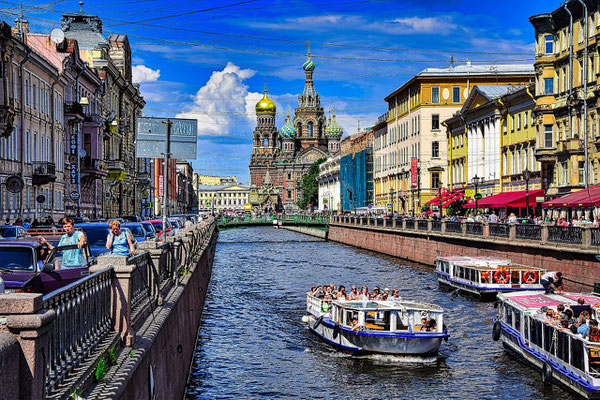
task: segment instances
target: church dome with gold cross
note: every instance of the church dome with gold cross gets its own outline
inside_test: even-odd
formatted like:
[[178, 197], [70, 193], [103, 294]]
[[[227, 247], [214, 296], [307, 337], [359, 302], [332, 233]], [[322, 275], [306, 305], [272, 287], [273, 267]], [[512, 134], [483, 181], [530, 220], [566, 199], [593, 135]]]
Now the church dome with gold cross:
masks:
[[267, 96], [267, 92], [266, 89], [265, 89], [263, 98], [257, 103], [255, 107], [256, 113], [276, 113], [276, 104]]

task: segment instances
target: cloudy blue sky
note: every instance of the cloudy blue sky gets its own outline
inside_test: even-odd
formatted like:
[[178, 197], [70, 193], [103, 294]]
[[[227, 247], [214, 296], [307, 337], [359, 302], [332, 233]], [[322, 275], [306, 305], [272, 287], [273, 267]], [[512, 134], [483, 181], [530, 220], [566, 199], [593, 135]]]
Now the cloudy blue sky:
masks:
[[[254, 105], [261, 95], [266, 77], [269, 94], [278, 105], [278, 127], [282, 123], [286, 108], [293, 110], [305, 79], [300, 65], [305, 61], [309, 41], [316, 68], [314, 75], [315, 86], [326, 109], [335, 107], [338, 121], [347, 134], [356, 132], [357, 126], [370, 126], [387, 108], [383, 98], [419, 71], [427, 67], [449, 66], [450, 56], [460, 63], [469, 59], [476, 63], [533, 62], [533, 30], [528, 20], [531, 15], [552, 11], [561, 4], [559, 0], [541, 1], [507, 0], [503, 2], [464, 0], [358, 0], [354, 1], [334, 0], [308, 1], [300, 0], [190, 0], [175, 1], [154, 0], [85, 0], [84, 12], [98, 15], [104, 20], [104, 32], [128, 34], [133, 51], [134, 75], [147, 102], [145, 115], [197, 118], [199, 127], [198, 156], [193, 162], [196, 171], [208, 174], [235, 175], [243, 182], [249, 181], [248, 165], [251, 148], [251, 134], [255, 124]], [[77, 0], [24, 1], [24, 13], [35, 32], [48, 32], [54, 27], [58, 27], [61, 13], [79, 11]], [[18, 0], [0, 1], [1, 18], [10, 22], [19, 11]]]

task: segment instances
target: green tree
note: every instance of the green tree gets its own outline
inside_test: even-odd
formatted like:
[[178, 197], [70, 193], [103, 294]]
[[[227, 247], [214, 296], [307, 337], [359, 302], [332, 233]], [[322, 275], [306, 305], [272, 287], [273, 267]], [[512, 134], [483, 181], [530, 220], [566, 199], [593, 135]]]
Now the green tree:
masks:
[[301, 209], [306, 209], [309, 204], [313, 205], [318, 204], [318, 184], [317, 179], [319, 172], [319, 167], [325, 160], [324, 158], [318, 160], [310, 166], [306, 175], [301, 178], [300, 187], [302, 191], [302, 198], [297, 202], [297, 206]]

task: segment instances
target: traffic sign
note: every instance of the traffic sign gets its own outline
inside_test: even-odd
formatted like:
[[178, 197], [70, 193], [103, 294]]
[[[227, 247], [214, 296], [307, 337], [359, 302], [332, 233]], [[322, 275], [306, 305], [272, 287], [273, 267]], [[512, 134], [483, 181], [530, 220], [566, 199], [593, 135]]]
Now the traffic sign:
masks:
[[74, 200], [78, 200], [80, 197], [80, 193], [76, 191], [72, 191], [69, 195], [70, 199]]
[[208, 208], [212, 207], [212, 203], [211, 201], [207, 201], [206, 203], [206, 207], [208, 207]]
[[42, 194], [41, 194], [36, 197], [36, 201], [41, 204], [45, 202], [46, 199], [44, 195]]
[[388, 203], [386, 207], [388, 208], [386, 209], [392, 209], [392, 204], [390, 203]]
[[482, 199], [482, 197], [483, 197], [481, 193], [480, 194], [479, 192], [475, 194], [474, 197], [474, 198], [478, 200]]

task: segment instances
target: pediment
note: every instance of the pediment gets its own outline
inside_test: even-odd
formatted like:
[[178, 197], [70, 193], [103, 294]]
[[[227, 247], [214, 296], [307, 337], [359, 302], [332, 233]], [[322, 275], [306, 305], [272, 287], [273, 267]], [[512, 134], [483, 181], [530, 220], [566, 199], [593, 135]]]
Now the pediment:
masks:
[[316, 148], [308, 148], [300, 153], [296, 158], [296, 163], [311, 164], [317, 161], [322, 158], [327, 158], [326, 154], [320, 150]]

